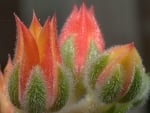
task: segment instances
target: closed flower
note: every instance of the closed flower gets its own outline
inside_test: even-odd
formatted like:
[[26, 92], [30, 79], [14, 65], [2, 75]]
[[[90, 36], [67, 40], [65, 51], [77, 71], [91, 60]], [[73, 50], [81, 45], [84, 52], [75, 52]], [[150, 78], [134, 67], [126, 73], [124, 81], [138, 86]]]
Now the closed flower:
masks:
[[32, 22], [29, 28], [29, 29], [23, 24], [17, 16], [15, 16], [16, 18], [17, 30], [18, 35], [17, 36], [17, 42], [14, 59], [13, 64], [14, 62], [14, 67], [12, 73], [10, 77], [8, 90], [9, 92], [10, 98], [13, 104], [18, 107], [18, 108], [23, 109], [27, 112], [37, 113], [41, 113], [41, 112], [57, 110], [64, 106], [67, 100], [68, 94], [68, 81], [61, 68], [61, 60], [59, 52], [56, 41], [57, 36], [56, 31], [56, 20], [54, 16], [50, 21], [49, 17], [42, 28], [34, 13], [33, 17]]

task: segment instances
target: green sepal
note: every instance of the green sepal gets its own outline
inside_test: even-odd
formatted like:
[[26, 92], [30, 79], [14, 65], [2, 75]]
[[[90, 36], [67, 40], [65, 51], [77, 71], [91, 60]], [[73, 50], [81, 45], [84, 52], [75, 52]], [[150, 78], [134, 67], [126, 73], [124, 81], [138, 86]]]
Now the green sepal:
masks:
[[101, 86], [99, 87], [101, 87], [99, 91], [100, 92], [99, 96], [102, 101], [106, 103], [113, 103], [111, 102], [115, 101], [117, 95], [121, 87], [121, 77], [122, 75], [121, 70], [119, 65], [113, 69], [112, 75], [110, 75], [111, 77], [107, 79], [103, 85]]
[[128, 102], [132, 100], [137, 96], [141, 89], [142, 83], [142, 79], [141, 70], [137, 67], [135, 67], [134, 78], [129, 90], [126, 95], [122, 98], [120, 102]]
[[69, 92], [70, 94], [69, 90], [70, 92], [69, 87], [69, 79], [68, 78], [61, 68], [59, 68], [58, 73], [58, 91], [57, 98], [54, 104], [51, 108], [50, 110], [53, 111], [57, 111], [61, 109], [66, 103], [69, 97]]
[[39, 67], [34, 67], [36, 68], [33, 68], [32, 72], [28, 81], [26, 88], [25, 99], [24, 110], [29, 113], [44, 113], [46, 109], [45, 106], [46, 108], [46, 92], [45, 83], [42, 77], [42, 73]]
[[14, 106], [18, 107], [19, 108], [20, 108], [20, 104], [18, 96], [19, 94], [19, 66], [17, 65], [15, 66], [14, 67], [14, 68], [10, 76], [8, 83], [8, 91], [10, 99]]
[[97, 59], [90, 67], [91, 67], [88, 74], [89, 86], [90, 84], [91, 88], [94, 88], [95, 86], [96, 81], [98, 77], [106, 65], [108, 60], [108, 55], [102, 55], [98, 58]]
[[94, 89], [96, 81], [98, 77], [106, 65], [108, 60], [108, 54], [105, 54], [101, 55], [97, 48], [95, 43], [91, 40], [90, 45], [89, 53], [88, 54], [85, 67], [84, 68], [84, 72], [85, 70], [88, 78], [88, 83], [92, 89], [93, 87]]
[[64, 64], [67, 68], [71, 69], [71, 72], [73, 70], [74, 66], [73, 67], [74, 62], [73, 64], [74, 54], [74, 50], [73, 37], [70, 36], [70, 37], [66, 39], [64, 43], [61, 47], [60, 49], [62, 57], [62, 60]]
[[150, 91], [150, 85], [149, 87], [150, 82], [150, 78], [148, 73], [147, 75], [144, 71], [142, 74], [141, 72], [142, 76], [141, 74], [142, 78], [141, 79], [142, 83], [140, 91], [136, 97], [133, 101], [134, 102], [132, 102], [134, 107], [138, 106], [139, 105], [144, 104], [146, 100], [148, 100], [149, 95]]
[[90, 40], [90, 44], [89, 49], [87, 56], [87, 57], [86, 61], [88, 65], [90, 63], [94, 60], [97, 59], [100, 55], [101, 54], [96, 46], [95, 42], [92, 40]]

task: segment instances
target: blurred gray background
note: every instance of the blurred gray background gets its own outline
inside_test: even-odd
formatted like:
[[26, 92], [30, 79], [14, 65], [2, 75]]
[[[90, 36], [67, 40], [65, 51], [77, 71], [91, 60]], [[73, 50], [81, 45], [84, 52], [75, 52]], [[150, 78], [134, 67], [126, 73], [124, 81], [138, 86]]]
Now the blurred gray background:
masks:
[[[146, 71], [150, 73], [150, 59], [149, 61], [150, 55], [150, 0], [86, 0], [87, 6], [93, 5], [95, 10], [95, 15], [96, 17], [104, 37], [106, 44], [106, 49], [117, 44], [123, 44], [131, 42], [134, 42], [143, 60], [143, 62], [146, 67]], [[43, 24], [47, 17], [52, 15], [56, 12], [57, 20], [57, 27], [59, 33], [67, 17], [70, 13], [74, 4], [81, 6], [82, 0], [21, 0], [1, 0], [0, 3], [0, 60], [1, 68], [3, 68], [6, 63], [8, 54], [9, 52], [13, 57], [14, 49], [15, 45], [16, 35], [16, 31], [15, 20], [13, 15], [14, 11], [28, 27], [31, 21], [33, 9], [35, 11], [42, 24]], [[134, 109], [129, 113], [150, 113], [149, 107], [150, 105], [146, 104], [145, 106]]]

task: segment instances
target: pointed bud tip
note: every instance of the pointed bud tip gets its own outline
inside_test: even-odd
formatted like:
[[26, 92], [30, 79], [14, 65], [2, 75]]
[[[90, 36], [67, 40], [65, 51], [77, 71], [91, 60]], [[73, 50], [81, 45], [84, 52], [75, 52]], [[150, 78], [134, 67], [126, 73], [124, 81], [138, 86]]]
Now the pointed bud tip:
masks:
[[21, 31], [19, 30], [23, 28], [24, 30], [25, 26], [18, 16], [14, 13], [15, 18], [16, 22], [16, 24], [18, 31]]
[[15, 12], [14, 14], [14, 18], [15, 16], [16, 23], [22, 23], [20, 19], [16, 14]]
[[37, 19], [37, 17], [35, 11], [33, 9], [32, 21], [38, 20]]
[[46, 24], [50, 24], [50, 19], [51, 21], [50, 16], [48, 16], [45, 22], [45, 26]]
[[33, 12], [33, 17], [36, 17], [36, 14], [34, 9]]
[[9, 77], [12, 70], [13, 66], [12, 60], [10, 54], [8, 54], [8, 58], [7, 63], [4, 69], [4, 74], [7, 80], [8, 77], [8, 75]]
[[8, 58], [7, 63], [5, 68], [12, 66], [12, 61], [11, 56], [12, 55], [8, 54]]
[[12, 61], [11, 56], [12, 55], [8, 54], [8, 62], [11, 63]]
[[94, 13], [94, 7], [95, 6], [91, 5], [89, 11], [89, 13], [93, 15]]
[[33, 22], [40, 24], [35, 12], [35, 10], [33, 10], [32, 18], [32, 22], [30, 23], [35, 23]]
[[129, 48], [132, 48], [130, 49], [135, 48], [134, 42], [128, 44]]
[[51, 19], [51, 23], [56, 24], [56, 14], [55, 12]]
[[79, 11], [83, 12], [87, 11], [87, 8], [85, 2], [83, 2], [79, 10]]
[[[49, 29], [50, 31], [51, 19], [50, 21], [50, 16], [48, 16], [45, 22], [42, 30], [47, 29]], [[41, 30], [41, 32], [42, 32], [42, 31]]]
[[8, 56], [7, 64], [12, 64], [12, 62], [11, 55], [9, 53]]
[[76, 4], [75, 3], [72, 10], [74, 11], [78, 11], [78, 8]]

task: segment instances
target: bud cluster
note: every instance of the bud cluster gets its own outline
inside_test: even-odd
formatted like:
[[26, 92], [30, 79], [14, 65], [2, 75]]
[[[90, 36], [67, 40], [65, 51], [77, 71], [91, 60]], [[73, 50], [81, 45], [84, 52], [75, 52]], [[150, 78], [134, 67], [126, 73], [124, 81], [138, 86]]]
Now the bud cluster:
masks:
[[148, 96], [149, 88], [149, 77], [145, 71], [141, 58], [133, 43], [115, 46], [105, 50], [105, 46], [102, 34], [99, 28], [94, 15], [93, 6], [89, 10], [86, 7], [84, 2], [79, 9], [75, 5], [62, 30], [59, 36], [57, 36], [56, 23], [56, 17], [48, 18], [43, 26], [41, 26], [34, 12], [32, 21], [28, 29], [15, 14], [17, 30], [17, 40], [15, 54], [13, 60], [9, 59], [6, 67], [4, 73], [0, 72], [0, 111], [3, 113], [125, 113], [128, 109], [145, 102]]

